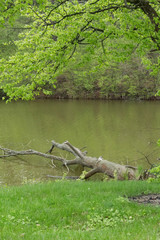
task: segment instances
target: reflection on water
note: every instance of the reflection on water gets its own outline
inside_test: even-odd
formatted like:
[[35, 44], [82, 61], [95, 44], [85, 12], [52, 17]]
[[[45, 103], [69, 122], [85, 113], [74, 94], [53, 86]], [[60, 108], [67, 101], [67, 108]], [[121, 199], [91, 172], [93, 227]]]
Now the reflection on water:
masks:
[[[156, 142], [160, 135], [160, 120], [159, 102], [149, 102], [145, 101], [139, 102], [102, 101], [72, 100], [41, 100], [33, 102], [15, 102], [7, 104], [0, 102], [1, 117], [0, 118], [0, 145], [5, 147], [19, 150], [32, 148], [33, 149], [46, 152], [50, 147], [50, 143], [53, 138], [58, 142], [70, 141], [74, 145], [80, 148], [86, 146], [88, 151], [88, 155], [97, 156], [103, 156], [103, 158], [116, 162], [134, 165], [140, 165], [148, 167], [146, 159], [149, 153], [149, 160], [155, 162], [158, 156], [157, 150]], [[50, 162], [41, 158], [32, 156], [22, 159], [29, 163], [16, 159], [1, 160], [0, 167], [0, 182], [10, 184], [16, 184], [22, 182], [24, 178], [33, 179], [42, 178], [48, 174], [53, 175], [62, 175], [64, 170], [60, 166], [54, 169], [49, 166]], [[80, 171], [77, 167], [70, 171], [70, 175], [77, 174], [75, 171]]]

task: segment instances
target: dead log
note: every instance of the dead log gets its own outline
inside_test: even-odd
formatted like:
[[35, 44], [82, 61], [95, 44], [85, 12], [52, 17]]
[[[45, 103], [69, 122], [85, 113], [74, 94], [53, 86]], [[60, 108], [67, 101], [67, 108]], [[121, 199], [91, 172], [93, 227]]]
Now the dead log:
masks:
[[[52, 145], [48, 152], [46, 153], [39, 152], [31, 149], [22, 151], [16, 151], [9, 149], [1, 147], [0, 148], [4, 153], [3, 155], [0, 155], [0, 158], [4, 158], [13, 156], [24, 155], [37, 155], [42, 157], [51, 159], [52, 166], [56, 167], [55, 166], [55, 161], [60, 161], [68, 170], [69, 172], [69, 166], [78, 164], [83, 166], [86, 167], [91, 168], [91, 170], [85, 174], [84, 179], [87, 179], [97, 173], [103, 173], [107, 175], [107, 176], [111, 178], [115, 178], [119, 180], [123, 180], [126, 179], [131, 180], [136, 179], [137, 173], [137, 168], [130, 166], [126, 165], [122, 165], [106, 160], [101, 157], [95, 157], [87, 156], [87, 152], [82, 152], [79, 148], [75, 147], [67, 141], [61, 144], [56, 142], [53, 139], [52, 144]], [[52, 155], [52, 152], [55, 147], [73, 154], [75, 158], [72, 160], [68, 160], [62, 157]]]

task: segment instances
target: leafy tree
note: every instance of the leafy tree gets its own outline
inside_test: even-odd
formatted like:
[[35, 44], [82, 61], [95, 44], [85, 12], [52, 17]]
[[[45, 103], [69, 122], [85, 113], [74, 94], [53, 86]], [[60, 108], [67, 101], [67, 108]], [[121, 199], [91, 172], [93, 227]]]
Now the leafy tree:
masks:
[[6, 19], [5, 23], [3, 25], [3, 29], [1, 26], [0, 31], [0, 58], [7, 58], [15, 53], [17, 49], [15, 42], [16, 41], [19, 39], [18, 35], [23, 31], [29, 30], [24, 27], [25, 24], [31, 23], [31, 19], [27, 17], [20, 17], [13, 23], [15, 24], [10, 25]]
[[7, 59], [2, 58], [0, 61], [0, 69], [2, 73], [0, 76], [0, 87], [6, 92], [10, 99], [17, 99], [21, 98], [27, 100], [32, 99], [42, 91], [46, 94], [49, 94], [48, 88], [48, 84], [54, 85], [56, 76], [60, 74], [71, 59], [73, 60], [76, 53], [82, 46], [84, 50], [81, 61], [84, 64], [94, 58], [100, 67], [109, 65], [115, 61], [120, 62], [130, 57], [133, 52], [137, 52], [141, 57], [144, 63], [148, 65], [148, 68], [152, 68], [154, 74], [159, 71], [160, 58], [158, 53], [156, 62], [152, 63], [151, 53], [160, 51], [160, 0], [115, 0], [89, 0], [87, 1], [67, 0], [1, 0], [0, 7], [1, 16], [0, 19], [2, 27], [6, 20], [12, 24], [18, 17], [28, 17], [32, 19], [32, 23], [24, 25], [27, 30], [19, 35], [20, 39], [15, 42], [18, 51]]

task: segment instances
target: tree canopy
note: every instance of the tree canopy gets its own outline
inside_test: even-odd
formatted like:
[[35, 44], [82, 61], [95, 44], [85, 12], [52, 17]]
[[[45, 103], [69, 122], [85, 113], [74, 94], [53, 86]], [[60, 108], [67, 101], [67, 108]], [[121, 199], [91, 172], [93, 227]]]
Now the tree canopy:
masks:
[[[32, 20], [25, 24], [18, 38], [14, 43], [18, 51], [6, 58], [0, 58], [0, 88], [4, 90], [10, 99], [23, 99], [28, 100], [32, 99], [41, 92], [49, 95], [48, 84], [54, 86], [56, 76], [61, 73], [67, 65], [69, 61], [73, 61], [78, 51], [83, 50], [79, 64], [87, 64], [87, 62], [94, 58], [100, 68], [105, 65], [109, 65], [114, 61], [120, 62], [127, 59], [135, 52], [140, 55], [143, 61], [152, 71], [155, 75], [159, 70], [160, 60], [159, 56], [160, 46], [160, 0], [154, 0], [95, 0], [81, 1], [72, 0], [2, 0], [0, 4], [0, 10], [1, 14], [0, 21], [1, 27], [4, 27], [6, 23], [15, 28], [15, 20], [24, 17]], [[156, 52], [156, 61], [152, 62], [152, 54]], [[10, 44], [9, 40], [6, 44]], [[91, 70], [96, 72], [96, 69]]]

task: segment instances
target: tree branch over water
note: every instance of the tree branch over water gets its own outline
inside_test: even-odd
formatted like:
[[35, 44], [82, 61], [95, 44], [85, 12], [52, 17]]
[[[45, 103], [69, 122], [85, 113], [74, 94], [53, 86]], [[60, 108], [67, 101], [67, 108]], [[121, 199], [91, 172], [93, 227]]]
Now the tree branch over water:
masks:
[[15, 18], [28, 17], [34, 21], [24, 26], [26, 28], [15, 43], [17, 47], [15, 55], [0, 60], [0, 67], [1, 71], [0, 78], [0, 84], [2, 89], [6, 93], [10, 100], [16, 99], [30, 100], [42, 92], [46, 95], [52, 94], [52, 91], [47, 90], [47, 85], [55, 85], [56, 77], [62, 73], [64, 68], [68, 66], [68, 62], [74, 60], [74, 56], [81, 51], [86, 52], [81, 55], [81, 64], [85, 64], [95, 58], [95, 63], [101, 67], [114, 62], [121, 62], [127, 59], [135, 52], [140, 56], [145, 64], [154, 72], [159, 71], [159, 56], [157, 55], [157, 61], [153, 62], [147, 55], [149, 52], [160, 51], [160, 36], [159, 32], [160, 26], [160, 4], [159, 0], [127, 0], [119, 1], [89, 0], [85, 1], [69, 0], [40, 1], [36, 2], [27, 0], [18, 0], [11, 4], [3, 0], [0, 11], [1, 15], [0, 24], [3, 25], [8, 21], [14, 23]]

